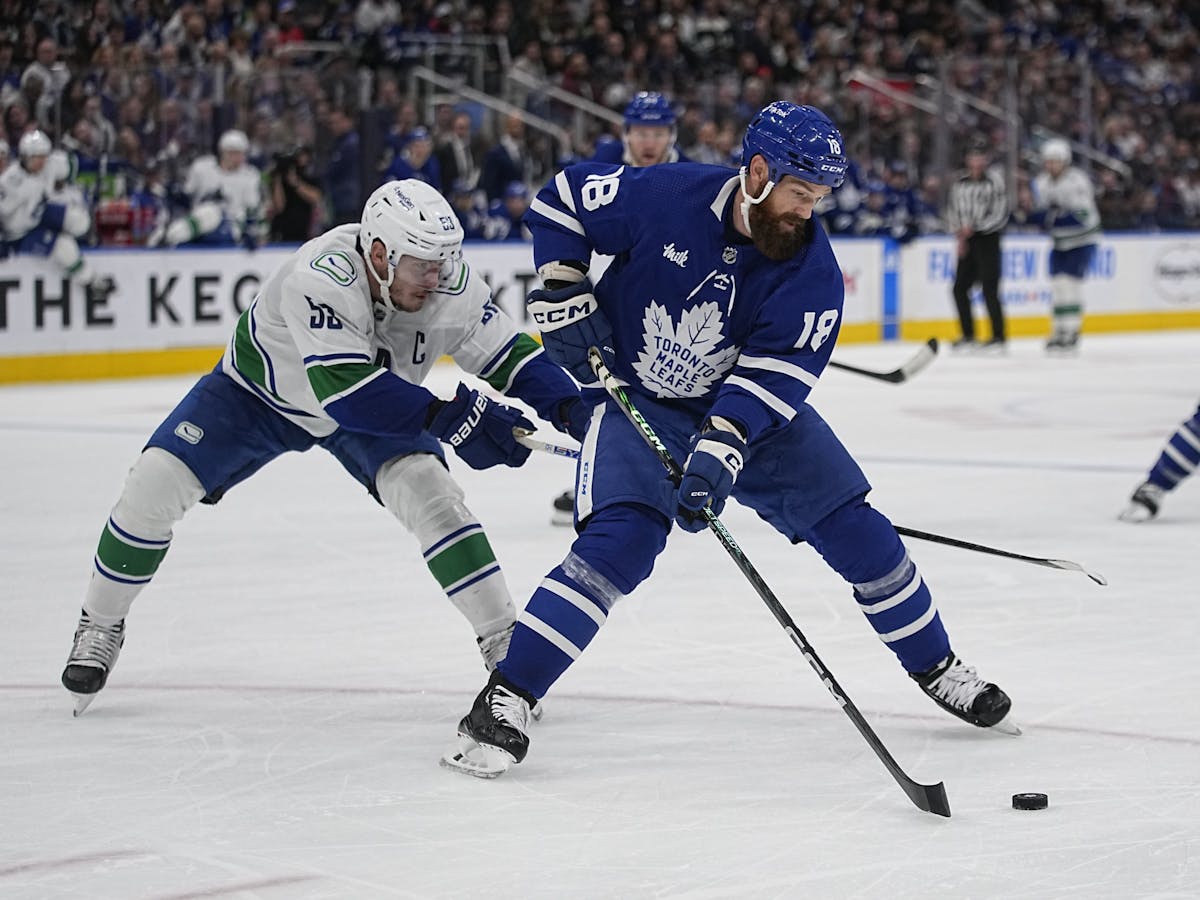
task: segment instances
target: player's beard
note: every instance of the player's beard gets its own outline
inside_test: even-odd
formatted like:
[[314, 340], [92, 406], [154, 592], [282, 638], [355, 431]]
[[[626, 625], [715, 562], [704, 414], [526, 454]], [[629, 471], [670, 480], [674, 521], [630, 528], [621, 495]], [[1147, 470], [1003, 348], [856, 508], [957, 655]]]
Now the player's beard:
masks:
[[749, 212], [749, 221], [752, 238], [755, 246], [759, 251], [772, 260], [785, 261], [794, 257], [811, 239], [812, 222], [797, 216], [778, 216], [770, 210], [770, 198], [765, 202], [751, 206]]

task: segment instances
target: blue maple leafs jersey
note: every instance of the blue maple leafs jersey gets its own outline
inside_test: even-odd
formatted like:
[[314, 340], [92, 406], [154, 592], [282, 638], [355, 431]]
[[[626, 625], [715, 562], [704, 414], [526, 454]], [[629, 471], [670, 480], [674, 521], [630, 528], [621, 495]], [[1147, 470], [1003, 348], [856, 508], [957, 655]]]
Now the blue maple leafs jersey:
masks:
[[843, 277], [823, 228], [812, 219], [812, 240], [792, 259], [779, 263], [763, 255], [731, 226], [739, 178], [727, 168], [693, 163], [639, 168], [583, 162], [566, 168], [539, 192], [525, 217], [534, 237], [535, 265], [562, 260], [590, 261], [593, 251], [614, 257], [594, 291], [598, 304], [613, 326], [616, 359], [612, 370], [636, 392], [684, 404], [697, 417], [720, 415], [744, 424], [751, 440], [792, 420], [826, 365], [839, 332], [844, 296]]

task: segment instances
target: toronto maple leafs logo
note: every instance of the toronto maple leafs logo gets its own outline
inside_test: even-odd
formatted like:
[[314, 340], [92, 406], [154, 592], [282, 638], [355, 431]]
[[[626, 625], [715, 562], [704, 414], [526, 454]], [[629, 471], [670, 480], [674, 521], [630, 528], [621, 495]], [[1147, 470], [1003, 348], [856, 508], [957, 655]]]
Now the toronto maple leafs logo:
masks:
[[677, 327], [669, 311], [656, 302], [651, 301], [643, 317], [644, 345], [633, 366], [642, 384], [660, 397], [691, 398], [705, 395], [713, 384], [731, 370], [741, 350], [735, 345], [716, 351], [716, 347], [724, 338], [724, 321], [719, 305], [711, 301], [683, 310]]

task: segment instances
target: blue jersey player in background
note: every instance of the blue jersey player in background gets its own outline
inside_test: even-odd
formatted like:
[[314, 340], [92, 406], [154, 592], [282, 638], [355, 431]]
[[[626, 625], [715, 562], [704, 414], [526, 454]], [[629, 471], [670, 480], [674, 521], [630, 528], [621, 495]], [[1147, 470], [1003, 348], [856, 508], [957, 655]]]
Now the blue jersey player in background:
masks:
[[[955, 655], [929, 590], [890, 522], [865, 500], [870, 487], [858, 465], [806, 399], [828, 361], [840, 327], [844, 279], [825, 232], [813, 218], [814, 206], [843, 180], [847, 165], [840, 132], [820, 110], [780, 101], [763, 108], [747, 128], [741, 172], [695, 163], [637, 168], [585, 163], [566, 168], [536, 196], [528, 216], [542, 288], [531, 293], [528, 308], [539, 324], [547, 352], [584, 384], [596, 382], [585, 359], [588, 346], [602, 347], [611, 369], [672, 454], [686, 461], [678, 490], [666, 479], [658, 459], [620, 410], [599, 391], [582, 447], [576, 498], [577, 536], [565, 560], [545, 577], [520, 615], [507, 653], [459, 726], [459, 747], [442, 759], [445, 765], [487, 778], [526, 756], [528, 711], [588, 646], [617, 602], [648, 577], [674, 523], [691, 533], [705, 529], [704, 505], [719, 513], [730, 495], [754, 510], [794, 543], [807, 542], [853, 587], [853, 597], [875, 631], [921, 688], [944, 709], [975, 726], [1008, 730], [1009, 697]], [[613, 255], [613, 262], [595, 286], [585, 277], [592, 252]]]
[[627, 105], [624, 114], [624, 134], [621, 142], [612, 141], [598, 145], [592, 161], [641, 167], [666, 163], [690, 161], [676, 148], [676, 113], [671, 103], [662, 93], [643, 91], [636, 94]]

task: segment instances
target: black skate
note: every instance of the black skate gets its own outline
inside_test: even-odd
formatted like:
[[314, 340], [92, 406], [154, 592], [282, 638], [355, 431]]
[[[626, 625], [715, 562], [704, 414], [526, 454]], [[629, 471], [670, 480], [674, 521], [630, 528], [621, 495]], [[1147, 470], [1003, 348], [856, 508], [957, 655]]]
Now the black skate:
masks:
[[527, 733], [531, 704], [537, 700], [507, 681], [499, 671], [494, 671], [487, 685], [476, 698], [470, 712], [460, 722], [458, 728], [458, 746], [445, 754], [440, 762], [443, 766], [483, 778], [495, 778], [525, 758], [529, 743]]
[[551, 524], [562, 526], [570, 526], [574, 524], [574, 492], [568, 489], [553, 500], [553, 512]]
[[123, 646], [125, 626], [124, 619], [112, 625], [103, 625], [93, 621], [86, 611], [82, 611], [76, 631], [72, 650], [61, 677], [62, 685], [76, 697], [75, 716], [81, 715], [104, 686]]
[[1165, 492], [1163, 488], [1150, 482], [1145, 482], [1137, 488], [1131, 497], [1128, 506], [1118, 517], [1123, 521], [1137, 523], [1145, 522], [1153, 519], [1158, 515]]
[[909, 674], [928, 696], [943, 709], [971, 724], [1012, 734], [1020, 734], [1020, 729], [1006, 718], [1011, 708], [1011, 700], [997, 685], [980, 679], [975, 669], [963, 663], [955, 654], [951, 654], [927, 672]]

